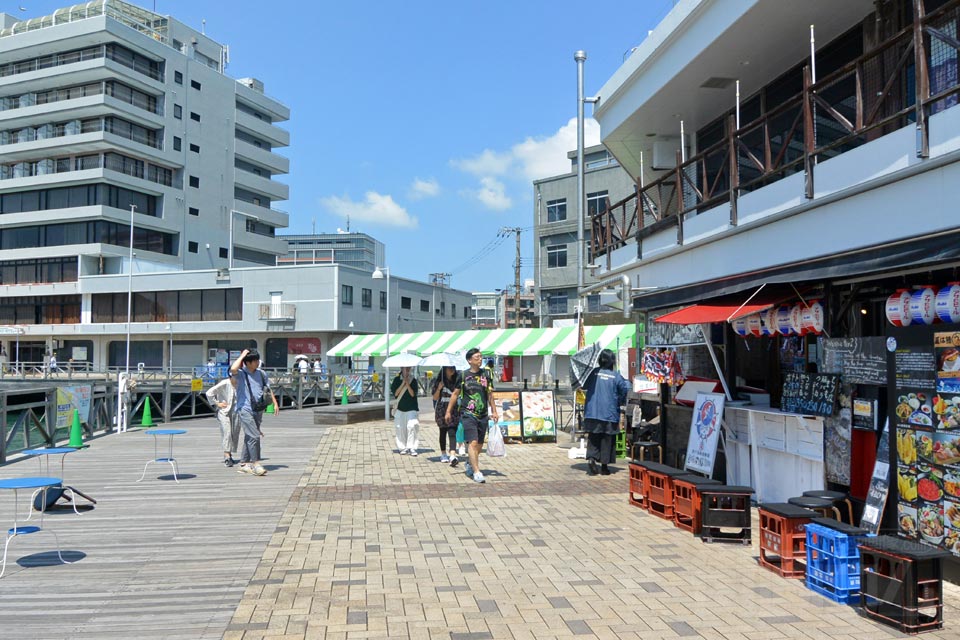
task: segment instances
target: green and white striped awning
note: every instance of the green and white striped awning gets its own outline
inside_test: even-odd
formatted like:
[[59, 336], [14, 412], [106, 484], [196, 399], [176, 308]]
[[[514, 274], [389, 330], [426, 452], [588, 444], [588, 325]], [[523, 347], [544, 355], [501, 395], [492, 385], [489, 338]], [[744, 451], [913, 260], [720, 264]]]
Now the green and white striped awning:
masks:
[[[329, 350], [327, 355], [337, 357], [361, 357], [393, 355], [404, 352], [414, 353], [423, 356], [443, 352], [463, 352], [476, 346], [485, 355], [532, 356], [555, 355], [569, 355], [577, 351], [577, 326], [560, 328], [477, 330], [391, 334], [389, 354], [386, 349], [386, 338], [385, 334], [353, 335], [346, 338]], [[587, 345], [598, 341], [603, 348], [620, 349], [635, 346], [636, 325], [585, 326], [585, 338]]]

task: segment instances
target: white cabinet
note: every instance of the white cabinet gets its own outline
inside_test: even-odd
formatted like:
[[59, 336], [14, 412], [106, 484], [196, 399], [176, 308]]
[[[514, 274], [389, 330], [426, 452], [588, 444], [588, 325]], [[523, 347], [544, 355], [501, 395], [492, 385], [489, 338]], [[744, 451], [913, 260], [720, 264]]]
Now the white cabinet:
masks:
[[824, 489], [823, 435], [824, 431], [822, 418], [785, 413], [769, 409], [755, 409], [740, 407], [728, 407], [725, 411], [727, 470], [727, 485], [749, 485], [755, 489], [755, 499], [759, 502], [785, 502], [791, 497], [800, 496], [804, 491]]

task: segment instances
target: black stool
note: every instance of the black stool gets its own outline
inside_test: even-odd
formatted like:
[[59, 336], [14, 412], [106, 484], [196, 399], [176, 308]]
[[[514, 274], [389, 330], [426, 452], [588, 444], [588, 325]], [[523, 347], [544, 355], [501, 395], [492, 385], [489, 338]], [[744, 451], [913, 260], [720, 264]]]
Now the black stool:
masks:
[[632, 448], [631, 455], [634, 460], [640, 461], [647, 460], [647, 452], [650, 451], [650, 456], [649, 460], [653, 462], [652, 450], [656, 449], [658, 456], [658, 462], [662, 465], [663, 450], [662, 446], [657, 442], [653, 441], [638, 441], [633, 443]]
[[853, 516], [852, 504], [848, 494], [843, 492], [824, 490], [812, 490], [803, 492], [803, 497], [813, 497], [827, 499], [833, 501], [835, 506], [841, 502], [846, 504], [848, 516], [848, 524], [854, 525]]
[[835, 520], [840, 521], [841, 519], [839, 510], [834, 505], [833, 501], [828, 499], [815, 497], [802, 496], [789, 498], [787, 502], [792, 505], [797, 506], [814, 511], [825, 517], [829, 517], [832, 510]]

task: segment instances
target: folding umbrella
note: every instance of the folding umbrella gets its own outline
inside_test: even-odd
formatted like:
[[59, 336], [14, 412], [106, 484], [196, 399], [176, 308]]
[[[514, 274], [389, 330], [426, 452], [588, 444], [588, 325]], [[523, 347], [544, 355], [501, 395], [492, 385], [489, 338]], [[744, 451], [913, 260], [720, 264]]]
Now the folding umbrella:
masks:
[[421, 361], [421, 357], [415, 354], [405, 352], [391, 356], [385, 359], [382, 365], [386, 368], [391, 368], [414, 367], [419, 365]]
[[598, 362], [599, 356], [602, 350], [601, 345], [597, 342], [587, 346], [571, 355], [570, 360], [571, 383], [574, 389], [581, 388], [585, 383], [590, 374], [598, 368]]
[[440, 352], [428, 356], [419, 361], [419, 365], [433, 367], [445, 367], [449, 366], [454, 367], [460, 371], [468, 369], [469, 365], [466, 360], [461, 354]]

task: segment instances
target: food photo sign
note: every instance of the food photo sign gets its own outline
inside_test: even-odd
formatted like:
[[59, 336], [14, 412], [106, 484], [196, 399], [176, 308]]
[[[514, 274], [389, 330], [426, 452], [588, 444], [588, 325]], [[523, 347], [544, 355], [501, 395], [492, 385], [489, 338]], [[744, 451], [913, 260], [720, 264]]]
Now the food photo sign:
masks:
[[[960, 557], [960, 332], [926, 331], [921, 328], [908, 334], [912, 339], [900, 340], [891, 352], [893, 368], [891, 395], [891, 420], [895, 421], [897, 508], [897, 528], [900, 536], [943, 548]], [[922, 341], [914, 338], [924, 336]]]
[[556, 438], [556, 422], [554, 410], [554, 396], [553, 391], [523, 391], [521, 395], [522, 415], [522, 429], [524, 438], [540, 438], [545, 437]]
[[493, 391], [493, 398], [499, 414], [499, 426], [504, 437], [517, 438], [522, 438], [521, 425], [521, 416], [520, 391]]

